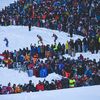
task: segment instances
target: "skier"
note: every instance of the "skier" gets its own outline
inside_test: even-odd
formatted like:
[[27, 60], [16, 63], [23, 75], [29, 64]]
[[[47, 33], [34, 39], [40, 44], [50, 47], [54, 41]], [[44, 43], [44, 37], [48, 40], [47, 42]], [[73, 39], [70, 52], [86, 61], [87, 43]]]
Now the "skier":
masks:
[[39, 41], [43, 46], [43, 40], [41, 36], [39, 35], [37, 35], [37, 36], [39, 40], [38, 39], [38, 43], [39, 45]]
[[58, 38], [56, 34], [53, 34], [52, 38], [53, 36], [54, 38], [54, 43], [56, 43], [56, 41]]
[[7, 48], [8, 47], [9, 42], [7, 38], [4, 38], [4, 41], [7, 43], [5, 44]]

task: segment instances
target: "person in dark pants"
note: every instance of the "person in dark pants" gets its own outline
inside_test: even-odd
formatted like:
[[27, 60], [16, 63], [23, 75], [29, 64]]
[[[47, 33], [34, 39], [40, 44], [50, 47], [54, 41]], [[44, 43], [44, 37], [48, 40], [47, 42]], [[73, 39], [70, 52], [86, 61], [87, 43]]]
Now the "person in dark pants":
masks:
[[7, 43], [5, 44], [7, 48], [8, 47], [9, 42], [7, 38], [4, 38], [4, 41]]
[[29, 23], [28, 28], [29, 26], [29, 31], [31, 31], [31, 23]]
[[73, 37], [73, 28], [74, 28], [72, 24], [71, 24], [69, 28], [70, 37]]
[[43, 46], [43, 40], [41, 36], [39, 35], [37, 35], [37, 36], [39, 40], [38, 41], [38, 45], [40, 42]]
[[52, 37], [54, 37], [54, 43], [56, 43], [56, 41], [58, 38], [56, 34], [53, 34]]

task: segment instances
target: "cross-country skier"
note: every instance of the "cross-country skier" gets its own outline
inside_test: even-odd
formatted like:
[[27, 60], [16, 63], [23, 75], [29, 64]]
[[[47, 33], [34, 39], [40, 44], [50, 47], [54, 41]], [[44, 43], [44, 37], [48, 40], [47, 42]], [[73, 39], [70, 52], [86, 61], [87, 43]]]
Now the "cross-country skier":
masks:
[[58, 38], [59, 37], [55, 34], [53, 34], [52, 37], [54, 37], [54, 43], [56, 43], [56, 41]]
[[43, 40], [41, 36], [39, 35], [37, 35], [37, 36], [39, 40], [38, 41], [38, 45], [39, 43], [40, 41], [43, 46]]
[[4, 38], [4, 41], [7, 43], [5, 44], [7, 48], [8, 47], [9, 42], [7, 38]]

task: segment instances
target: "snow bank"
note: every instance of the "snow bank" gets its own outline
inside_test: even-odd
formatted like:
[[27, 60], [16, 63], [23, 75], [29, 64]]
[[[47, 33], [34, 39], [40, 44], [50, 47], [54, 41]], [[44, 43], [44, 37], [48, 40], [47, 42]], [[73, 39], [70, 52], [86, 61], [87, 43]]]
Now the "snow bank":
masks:
[[52, 79], [56, 80], [54, 79], [61, 80], [62, 76], [59, 75], [54, 73], [50, 74], [45, 78], [36, 78], [35, 76], [31, 77], [28, 77], [27, 73], [22, 72], [21, 70], [20, 74], [18, 71], [6, 68], [0, 68], [0, 84], [6, 85], [6, 87], [8, 83], [11, 82], [13, 84], [22, 84], [23, 85], [25, 83], [29, 83], [29, 80], [32, 80], [33, 81], [35, 85], [39, 82], [39, 80], [43, 81], [45, 79], [49, 81], [50, 83], [52, 80]]

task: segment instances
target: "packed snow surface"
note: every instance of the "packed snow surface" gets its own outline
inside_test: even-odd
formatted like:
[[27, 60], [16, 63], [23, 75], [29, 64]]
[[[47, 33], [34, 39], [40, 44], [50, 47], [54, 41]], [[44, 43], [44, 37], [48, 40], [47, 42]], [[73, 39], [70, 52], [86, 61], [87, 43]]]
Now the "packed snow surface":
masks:
[[[55, 33], [58, 36], [57, 43], [61, 42], [62, 43], [66, 43], [66, 41], [71, 39], [69, 36], [70, 35], [64, 32], [61, 32], [53, 30], [42, 28], [34, 27], [33, 26], [31, 31], [28, 31], [28, 26], [10, 26], [4, 27], [6, 26], [0, 26], [0, 45], [1, 47], [0, 52], [4, 51], [5, 49], [12, 50], [16, 49], [18, 50], [20, 48], [29, 47], [31, 43], [33, 44], [37, 44], [38, 46], [38, 41], [37, 34], [41, 36], [43, 39], [43, 43], [46, 44], [54, 44], [54, 38], [51, 36]], [[5, 37], [8, 39], [9, 43], [9, 47], [7, 48], [6, 49], [5, 42], [6, 41], [3, 41]], [[81, 38], [81, 39], [84, 37], [75, 35], [74, 36], [72, 39], [74, 40], [78, 39], [76, 38]]]

